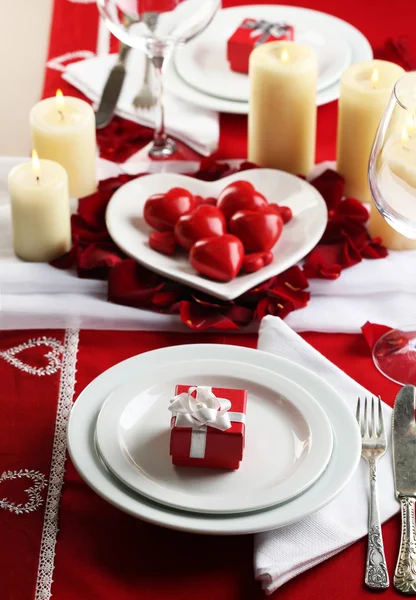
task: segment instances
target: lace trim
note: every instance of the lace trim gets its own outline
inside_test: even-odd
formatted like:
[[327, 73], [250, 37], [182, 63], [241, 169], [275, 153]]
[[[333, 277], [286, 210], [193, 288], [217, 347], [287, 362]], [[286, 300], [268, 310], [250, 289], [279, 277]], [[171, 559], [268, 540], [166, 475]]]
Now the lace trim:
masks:
[[66, 437], [68, 420], [72, 406], [75, 385], [76, 365], [79, 336], [79, 330], [67, 330], [65, 335], [59, 395], [55, 428], [48, 491], [46, 501], [37, 577], [35, 593], [35, 600], [49, 600], [51, 596], [52, 577], [54, 568], [55, 550], [58, 527], [58, 512], [64, 477], [67, 445]]

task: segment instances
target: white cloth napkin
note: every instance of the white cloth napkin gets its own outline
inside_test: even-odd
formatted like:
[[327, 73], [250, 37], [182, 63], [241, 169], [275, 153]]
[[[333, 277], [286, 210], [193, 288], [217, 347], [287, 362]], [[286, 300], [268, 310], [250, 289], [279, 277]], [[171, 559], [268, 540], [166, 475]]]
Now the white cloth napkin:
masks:
[[[202, 155], [207, 156], [215, 152], [218, 146], [219, 134], [219, 117], [217, 112], [191, 105], [167, 92], [165, 94], [166, 126], [168, 133], [184, 142]], [[118, 57], [114, 54], [86, 59], [70, 64], [66, 69], [63, 78], [77, 88], [91, 100], [96, 103], [100, 100], [108, 76]], [[132, 104], [134, 98], [139, 90], [143, 77], [145, 56], [139, 50], [131, 50], [126, 65], [126, 75], [121, 93], [118, 101], [116, 113], [122, 117], [149, 127], [155, 127], [156, 109], [146, 110], [135, 110]]]
[[[257, 534], [255, 538], [254, 566], [256, 579], [260, 580], [265, 591], [268, 595], [290, 579], [339, 552], [363, 536], [367, 534], [368, 504], [368, 465], [361, 459], [358, 470], [348, 485], [334, 501], [313, 515], [302, 521], [273, 531]], [[320, 376], [337, 390], [355, 413], [357, 398], [372, 395], [308, 344], [279, 318], [268, 316], [261, 323], [258, 348], [278, 355], [302, 365]], [[399, 506], [394, 496], [394, 490], [391, 449], [378, 463], [378, 480], [380, 512], [383, 522], [399, 511]], [[384, 404], [383, 411], [388, 440], [390, 440], [391, 424], [391, 408]]]

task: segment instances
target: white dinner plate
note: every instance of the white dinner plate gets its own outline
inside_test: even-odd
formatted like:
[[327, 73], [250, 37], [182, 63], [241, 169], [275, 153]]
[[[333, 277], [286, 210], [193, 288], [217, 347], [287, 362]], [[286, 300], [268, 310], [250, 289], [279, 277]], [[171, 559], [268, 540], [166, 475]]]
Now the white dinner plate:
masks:
[[[254, 169], [234, 174], [215, 182], [206, 182], [182, 175], [174, 174], [155, 174], [134, 179], [118, 189], [109, 202], [106, 215], [106, 224], [112, 239], [124, 252], [148, 268], [175, 280], [224, 300], [232, 300], [267, 279], [282, 272], [297, 263], [314, 247], [321, 237], [327, 224], [327, 207], [322, 197], [313, 186], [298, 177], [273, 169]], [[198, 195], [218, 197], [222, 189], [232, 182], [243, 179], [248, 181], [271, 202], [289, 206], [293, 213], [293, 218], [283, 229], [282, 235], [273, 249], [274, 259], [271, 264], [254, 273], [238, 275], [234, 280], [227, 282], [214, 281], [199, 275], [189, 263], [187, 253], [179, 251], [173, 256], [164, 255], [151, 249], [148, 244], [148, 237], [151, 229], [144, 220], [143, 215], [144, 204], [152, 194], [165, 192], [174, 187], [183, 187]]]
[[[361, 440], [354, 416], [339, 393], [316, 374], [292, 362], [268, 353], [236, 346], [209, 344], [199, 344], [165, 348], [135, 356], [112, 367], [95, 379], [79, 396], [71, 412], [68, 428], [68, 447], [71, 458], [80, 475], [99, 495], [118, 508], [134, 516], [155, 524], [185, 531], [212, 534], [244, 534], [270, 530], [290, 524], [308, 516], [326, 505], [341, 492], [353, 475], [360, 459]], [[162, 370], [170, 362], [193, 360], [228, 360], [240, 362], [246, 365], [255, 365], [282, 375], [293, 381], [298, 382], [316, 398], [328, 416], [334, 435], [334, 446], [332, 456], [327, 468], [315, 484], [299, 496], [287, 503], [261, 511], [231, 515], [212, 515], [180, 511], [151, 501], [127, 488], [106, 469], [96, 450], [94, 439], [97, 418], [103, 403], [112, 391], [126, 382], [156, 368]]]
[[[357, 29], [347, 22], [326, 13], [298, 7], [265, 5], [254, 5], [234, 7], [226, 10], [240, 11], [242, 20], [250, 10], [250, 15], [270, 20], [285, 14], [290, 14], [294, 20], [299, 14], [310, 22], [312, 30], [315, 22], [326, 23], [332, 29], [333, 33], [346, 40], [351, 48], [351, 64], [372, 59], [373, 55], [372, 49], [366, 37]], [[204, 93], [189, 85], [178, 74], [173, 60], [166, 69], [165, 84], [166, 88], [173, 94], [192, 104], [225, 113], [248, 114], [249, 102], [229, 100]], [[326, 104], [339, 98], [340, 90], [340, 83], [338, 81], [317, 93], [317, 107]]]
[[[248, 75], [232, 71], [227, 60], [227, 41], [240, 24], [244, 18], [264, 19], [262, 7], [234, 7], [220, 11], [206, 30], [199, 36], [177, 49], [174, 60], [177, 72], [187, 83], [203, 93], [231, 100], [249, 102], [249, 79]], [[271, 6], [268, 10], [268, 22], [285, 22], [295, 27], [295, 41], [308, 47], [315, 52], [318, 60], [318, 72], [317, 91], [322, 90], [339, 80], [343, 72], [351, 64], [352, 48], [344, 37], [334, 32], [332, 21], [318, 17], [313, 23], [306, 12], [289, 7]]]
[[[228, 360], [202, 360], [195, 359], [185, 362], [165, 363], [163, 367], [135, 378], [113, 392], [103, 406], [97, 421], [96, 436], [97, 448], [108, 467], [122, 482], [137, 492], [157, 502], [183, 510], [210, 513], [233, 513], [255, 511], [285, 502], [302, 493], [316, 481], [329, 463], [333, 443], [331, 425], [322, 407], [306, 390], [287, 378], [259, 367]], [[169, 450], [171, 413], [168, 409], [177, 383], [247, 390], [247, 399], [245, 446], [243, 459], [238, 470], [229, 470], [173, 466]]]

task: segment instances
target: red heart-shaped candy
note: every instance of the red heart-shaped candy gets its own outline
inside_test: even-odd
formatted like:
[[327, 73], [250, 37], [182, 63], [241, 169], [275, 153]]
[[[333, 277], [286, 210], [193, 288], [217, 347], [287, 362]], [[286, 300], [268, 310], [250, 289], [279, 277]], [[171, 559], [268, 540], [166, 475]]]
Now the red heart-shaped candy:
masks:
[[234, 214], [229, 223], [230, 232], [239, 238], [242, 242], [247, 253], [252, 253], [271, 250], [279, 238], [283, 228], [283, 222], [281, 216], [274, 212], [241, 210]]
[[175, 226], [174, 231], [175, 239], [184, 249], [189, 250], [196, 241], [203, 238], [222, 235], [226, 233], [226, 222], [223, 213], [216, 207], [209, 205], [200, 205], [191, 213], [183, 216], [179, 218]]
[[152, 232], [149, 236], [149, 246], [154, 250], [167, 255], [173, 255], [175, 251], [176, 247], [176, 242], [173, 233], [169, 231], [163, 232], [159, 232], [155, 231], [157, 232]]
[[226, 234], [221, 236], [205, 238], [195, 242], [190, 251], [189, 260], [194, 269], [201, 274], [213, 279], [221, 281], [229, 281], [235, 278], [239, 272], [243, 263], [244, 253], [244, 248], [242, 242], [236, 237], [230, 234]]
[[213, 197], [207, 197], [205, 198], [201, 196], [195, 194], [194, 199], [195, 197], [195, 202], [197, 206], [204, 205], [209, 205], [216, 206], [217, 204], [217, 199]]
[[217, 206], [222, 210], [227, 221], [239, 210], [256, 210], [267, 204], [267, 200], [263, 195], [256, 191], [253, 185], [249, 181], [240, 180], [229, 184], [221, 193], [218, 199]]
[[280, 205], [273, 203], [271, 203], [266, 206], [261, 208], [266, 212], [274, 212], [279, 215], [280, 215], [282, 219], [284, 224], [286, 224], [292, 219], [293, 215], [291, 209], [287, 206]]
[[178, 219], [183, 215], [191, 212], [195, 206], [195, 201], [193, 195], [185, 189], [181, 188], [173, 188], [164, 194], [155, 194], [148, 198], [144, 207], [144, 218], [147, 224], [158, 231], [172, 231]]
[[266, 252], [259, 252], [250, 254], [246, 254], [243, 261], [243, 268], [247, 273], [251, 273], [259, 270], [273, 261], [274, 255], [270, 250]]

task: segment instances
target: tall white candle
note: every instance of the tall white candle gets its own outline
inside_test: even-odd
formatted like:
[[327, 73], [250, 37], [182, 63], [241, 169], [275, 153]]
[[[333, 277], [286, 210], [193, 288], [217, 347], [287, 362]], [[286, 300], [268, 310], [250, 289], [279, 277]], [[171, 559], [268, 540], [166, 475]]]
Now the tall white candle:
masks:
[[9, 175], [8, 180], [12, 218], [13, 242], [16, 255], [23, 260], [37, 262], [48, 262], [68, 252], [71, 246], [70, 208], [68, 186], [68, 178], [65, 169], [57, 163], [49, 160], [39, 160], [35, 152], [32, 161], [14, 167]]
[[[412, 118], [409, 124], [404, 124], [401, 133], [394, 134], [387, 141], [382, 151], [380, 159], [380, 168], [377, 176], [380, 189], [386, 197], [392, 209], [404, 217], [412, 221], [416, 221], [416, 134], [414, 122]], [[370, 218], [368, 225], [369, 234], [373, 237], [381, 237], [384, 245], [389, 249], [398, 250], [416, 249], [416, 239], [409, 239], [390, 226], [372, 203]]]
[[30, 121], [32, 136], [32, 142], [40, 157], [58, 162], [64, 167], [68, 174], [70, 195], [79, 198], [95, 193], [97, 187], [96, 166], [96, 152], [95, 115], [90, 105], [83, 100], [73, 97], [64, 97], [59, 89], [56, 98], [49, 98], [41, 101], [32, 108], [30, 115]]
[[316, 131], [316, 111], [317, 59], [312, 50], [295, 42], [281, 41], [260, 45], [251, 53], [249, 66], [250, 92], [248, 158], [263, 167], [276, 168], [296, 174], [308, 175], [314, 166]]
[[343, 75], [341, 79], [341, 92], [339, 104], [337, 144], [337, 170], [345, 179], [345, 192], [347, 196], [352, 196], [364, 202], [371, 202], [371, 196], [368, 181], [368, 164], [372, 146], [378, 126], [393, 89], [394, 85], [405, 71], [399, 66], [390, 62], [378, 60], [353, 64]]

